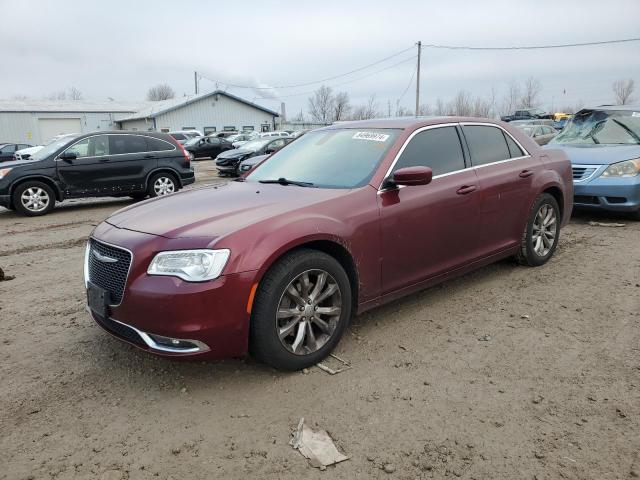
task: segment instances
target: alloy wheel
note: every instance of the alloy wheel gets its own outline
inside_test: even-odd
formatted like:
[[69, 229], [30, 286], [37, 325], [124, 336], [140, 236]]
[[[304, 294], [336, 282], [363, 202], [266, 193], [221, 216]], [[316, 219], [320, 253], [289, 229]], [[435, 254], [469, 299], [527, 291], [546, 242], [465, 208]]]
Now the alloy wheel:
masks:
[[158, 177], [154, 183], [154, 190], [157, 196], [161, 196], [170, 194], [175, 191], [175, 187], [174, 183], [171, 178], [165, 177]]
[[339, 286], [334, 278], [324, 270], [315, 269], [305, 271], [292, 280], [287, 286], [281, 297], [276, 315], [276, 326], [279, 339], [283, 346], [290, 352], [296, 355], [306, 355], [314, 352], [322, 348], [332, 336], [336, 330], [342, 309], [342, 298]]
[[41, 212], [47, 208], [51, 200], [49, 194], [43, 189], [39, 187], [30, 187], [23, 192], [21, 196], [21, 204], [28, 210], [34, 212]]
[[534, 252], [541, 257], [546, 256], [551, 250], [555, 242], [557, 231], [557, 219], [555, 209], [550, 205], [545, 203], [540, 206], [533, 223], [533, 230], [532, 239]]

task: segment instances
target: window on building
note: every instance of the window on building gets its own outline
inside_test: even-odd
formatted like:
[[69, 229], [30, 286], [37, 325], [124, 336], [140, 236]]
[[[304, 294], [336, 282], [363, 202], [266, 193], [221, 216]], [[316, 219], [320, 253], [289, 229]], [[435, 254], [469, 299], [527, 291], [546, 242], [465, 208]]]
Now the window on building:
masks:
[[163, 133], [169, 133], [170, 131], [170, 129], [168, 128], [162, 128], [159, 130]]
[[415, 135], [407, 145], [396, 164], [393, 170], [395, 171], [401, 168], [417, 166], [425, 166], [431, 168], [434, 176], [464, 169], [465, 165], [462, 148], [457, 131], [455, 127], [440, 127], [423, 131]]
[[196, 130], [196, 128], [194, 127], [182, 127], [182, 130], [186, 130], [184, 131], [191, 130]]
[[242, 128], [243, 132], [250, 132], [254, 131], [254, 126], [243, 126]]
[[216, 127], [204, 127], [204, 134], [205, 136], [211, 134], [209, 133], [214, 133], [217, 131]]
[[236, 127], [234, 126], [224, 126], [223, 129], [223, 131], [227, 132], [231, 131], [232, 132], [236, 131]]
[[268, 132], [270, 129], [270, 125], [268, 124], [262, 124], [261, 127], [261, 132]]
[[469, 147], [473, 166], [478, 166], [511, 158], [511, 155], [504, 136], [502, 130], [496, 127], [477, 125], [464, 125], [463, 131]]

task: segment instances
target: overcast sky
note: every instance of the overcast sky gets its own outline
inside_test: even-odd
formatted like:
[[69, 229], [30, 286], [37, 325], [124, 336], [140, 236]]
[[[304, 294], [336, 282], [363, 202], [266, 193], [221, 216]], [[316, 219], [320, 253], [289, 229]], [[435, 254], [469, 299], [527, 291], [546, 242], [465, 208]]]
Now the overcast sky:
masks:
[[[72, 1], [66, 0], [0, 0], [0, 57], [3, 65], [0, 76], [0, 98], [8, 99], [20, 94], [37, 99], [70, 86], [78, 88], [87, 100], [143, 100], [149, 87], [162, 81], [170, 84], [179, 95], [194, 93], [194, 70], [219, 81], [247, 85], [277, 86], [308, 83], [362, 67], [412, 46], [418, 39], [424, 43], [481, 46], [505, 46], [586, 42], [640, 36], [640, 0], [632, 0], [410, 1], [291, 1], [229, 2], [141, 0]], [[488, 95], [493, 87], [501, 98], [509, 81], [537, 77], [544, 85], [541, 99], [546, 107], [586, 103], [612, 102], [611, 83], [618, 78], [634, 78], [640, 91], [640, 42], [626, 44], [531, 51], [459, 51], [424, 49], [422, 60], [422, 103], [434, 103], [437, 96], [448, 101], [462, 88], [474, 95]], [[363, 102], [373, 93], [385, 112], [389, 100], [393, 105], [402, 95], [401, 106], [414, 107], [415, 81], [407, 88], [416, 64], [411, 60], [364, 79], [359, 79], [416, 55], [413, 49], [383, 63], [325, 83], [349, 94], [353, 103]], [[275, 109], [285, 100], [289, 117], [306, 108], [308, 93], [321, 84], [295, 88], [279, 88], [266, 93], [280, 99], [259, 98], [259, 91], [228, 87], [228, 91]], [[215, 89], [215, 83], [204, 78], [199, 82], [202, 92]]]

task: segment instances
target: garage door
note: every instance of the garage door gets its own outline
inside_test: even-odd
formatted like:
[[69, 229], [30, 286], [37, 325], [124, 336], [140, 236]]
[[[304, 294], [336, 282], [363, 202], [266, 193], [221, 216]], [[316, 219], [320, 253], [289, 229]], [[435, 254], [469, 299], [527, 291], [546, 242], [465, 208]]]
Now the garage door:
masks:
[[38, 119], [40, 134], [40, 142], [45, 143], [52, 139], [55, 136], [60, 134], [81, 133], [81, 123], [80, 118], [48, 118], [46, 119]]

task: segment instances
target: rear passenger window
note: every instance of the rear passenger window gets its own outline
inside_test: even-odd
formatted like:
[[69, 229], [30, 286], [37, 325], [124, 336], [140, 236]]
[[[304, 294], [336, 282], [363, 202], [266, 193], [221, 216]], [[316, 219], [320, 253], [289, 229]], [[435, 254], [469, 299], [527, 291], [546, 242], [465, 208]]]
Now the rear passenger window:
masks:
[[465, 167], [463, 152], [458, 134], [455, 127], [440, 127], [423, 131], [415, 135], [407, 145], [396, 164], [393, 170], [395, 171], [401, 168], [417, 166], [426, 166], [431, 168], [434, 176], [464, 169]]
[[510, 155], [511, 158], [515, 158], [524, 156], [525, 154], [512, 138], [511, 136], [505, 133], [504, 136], [507, 142], [508, 147]]
[[496, 127], [476, 125], [467, 125], [462, 127], [470, 150], [471, 160], [473, 165], [478, 166], [511, 158], [511, 155], [504, 136], [502, 130]]
[[151, 137], [146, 137], [148, 151], [168, 151], [176, 149], [172, 144], [166, 141], [159, 139]]
[[111, 145], [111, 154], [124, 154], [141, 153], [147, 151], [147, 145], [145, 137], [134, 135], [110, 135]]

